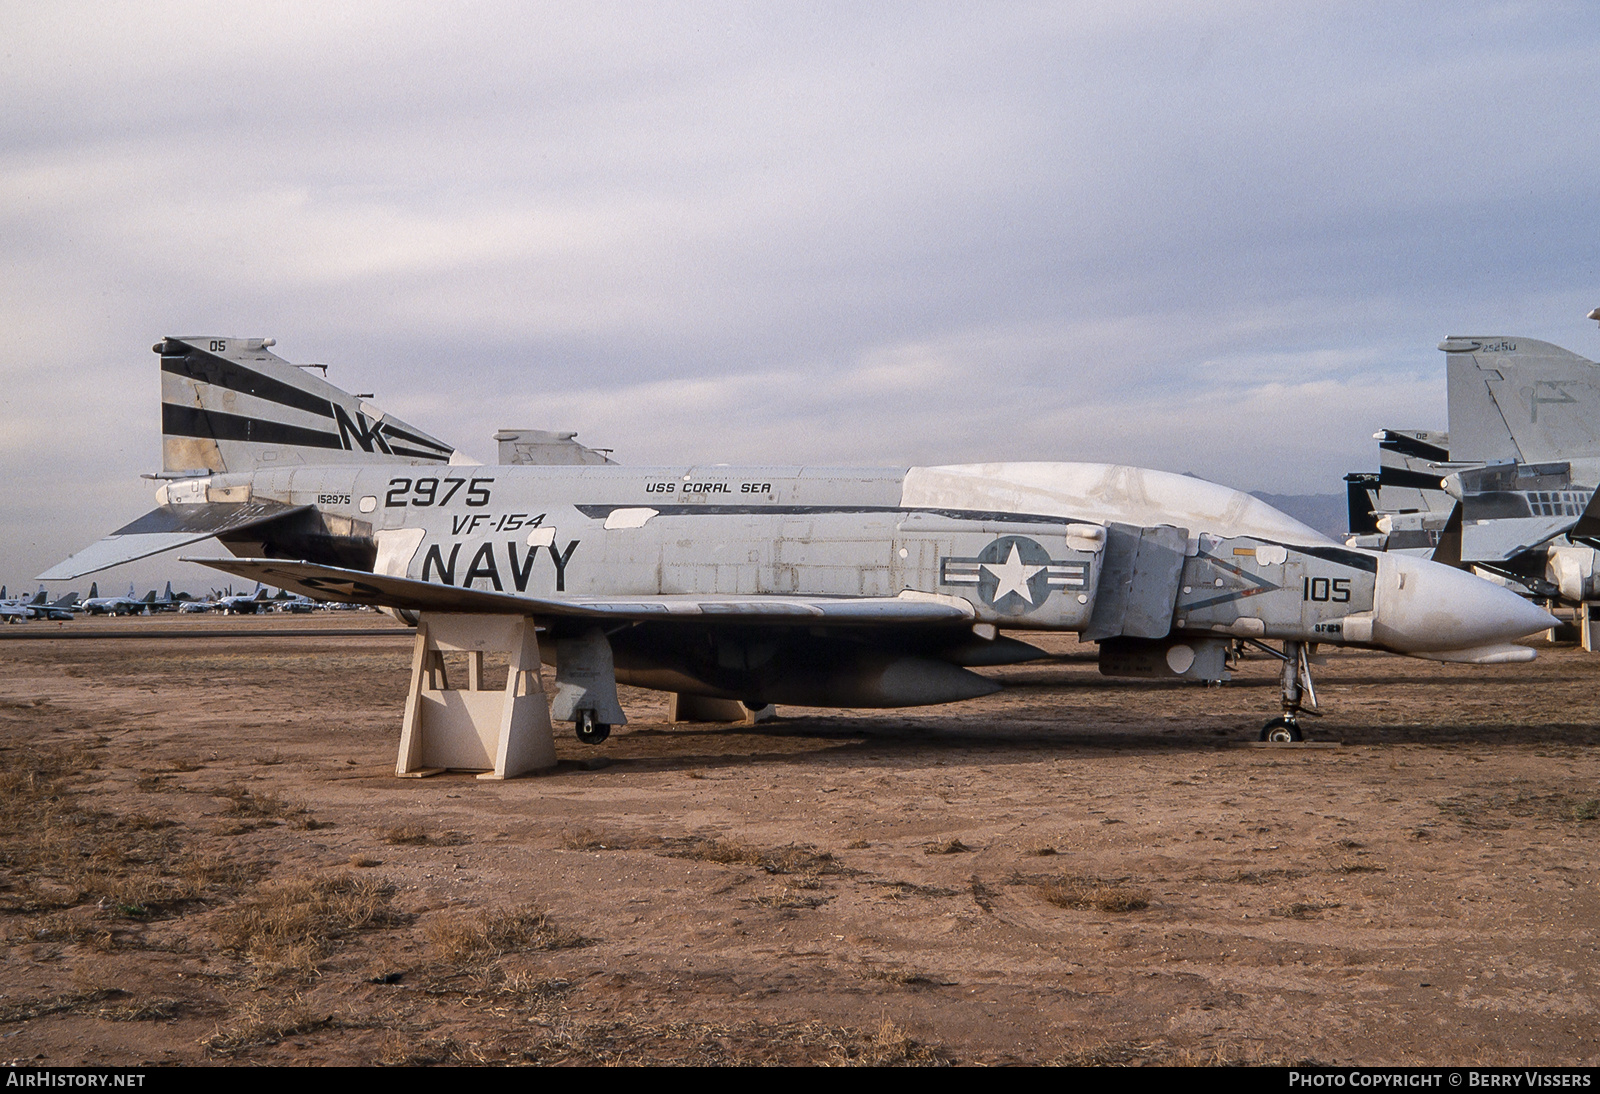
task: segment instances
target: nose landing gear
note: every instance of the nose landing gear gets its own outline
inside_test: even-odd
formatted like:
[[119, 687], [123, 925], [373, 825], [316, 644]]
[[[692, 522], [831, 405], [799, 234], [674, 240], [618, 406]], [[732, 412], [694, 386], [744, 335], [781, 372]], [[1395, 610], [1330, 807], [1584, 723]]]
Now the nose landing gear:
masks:
[[1281, 653], [1261, 643], [1252, 641], [1252, 645], [1259, 647], [1283, 662], [1280, 678], [1283, 714], [1266, 723], [1260, 733], [1259, 741], [1275, 743], [1291, 743], [1304, 741], [1304, 734], [1298, 719], [1302, 713], [1315, 717], [1320, 716], [1310, 670], [1306, 643], [1298, 641], [1285, 641]]

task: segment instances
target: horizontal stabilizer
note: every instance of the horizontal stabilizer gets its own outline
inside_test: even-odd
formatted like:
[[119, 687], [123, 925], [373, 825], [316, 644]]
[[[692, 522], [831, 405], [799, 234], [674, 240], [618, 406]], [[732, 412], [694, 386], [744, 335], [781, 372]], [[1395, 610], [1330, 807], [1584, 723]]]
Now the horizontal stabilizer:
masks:
[[182, 558], [315, 598], [417, 611], [554, 616], [623, 621], [713, 618], [752, 624], [895, 624], [964, 623], [976, 617], [971, 604], [959, 598], [928, 594], [859, 598], [786, 596], [708, 596], [682, 595], [542, 598], [451, 586], [297, 561], [262, 559]]
[[69, 580], [169, 550], [192, 544], [217, 535], [240, 530], [309, 508], [268, 501], [252, 501], [243, 503], [206, 503], [162, 506], [144, 515], [98, 542], [57, 564], [38, 577], [43, 581]]

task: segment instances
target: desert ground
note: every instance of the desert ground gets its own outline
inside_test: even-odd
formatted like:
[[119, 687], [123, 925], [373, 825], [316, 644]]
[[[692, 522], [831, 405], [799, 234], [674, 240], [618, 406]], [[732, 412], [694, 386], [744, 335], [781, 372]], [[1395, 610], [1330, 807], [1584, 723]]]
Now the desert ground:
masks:
[[393, 773], [411, 649], [410, 633], [369, 613], [305, 617], [33, 623], [0, 641], [0, 946], [0, 1058], [16, 1064], [814, 1063], [847, 1065], [1060, 1063], [1597, 1064], [1597, 867], [1600, 863], [1600, 655], [1543, 646], [1537, 663], [1479, 668], [1335, 651], [1316, 670], [1324, 718], [1308, 723], [1315, 745], [1257, 746], [1255, 732], [1277, 709], [1276, 662], [1248, 658], [1227, 687], [1155, 684], [1100, 677], [1088, 648], [1057, 638], [1052, 661], [990, 671], [1005, 691], [954, 706], [891, 711], [783, 710], [758, 727], [665, 723], [665, 696], [625, 690], [630, 723], [597, 748], [559, 732], [557, 770], [501, 783], [462, 774], [399, 780]]

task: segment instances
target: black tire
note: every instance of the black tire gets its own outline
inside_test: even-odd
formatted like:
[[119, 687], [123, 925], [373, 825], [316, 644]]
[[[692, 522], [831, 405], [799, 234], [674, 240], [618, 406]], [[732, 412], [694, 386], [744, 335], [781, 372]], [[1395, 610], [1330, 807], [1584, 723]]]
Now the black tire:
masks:
[[1300, 742], [1304, 740], [1303, 732], [1296, 719], [1288, 717], [1278, 717], [1268, 722], [1261, 731], [1259, 739], [1263, 742], [1280, 743]]
[[609, 736], [611, 726], [596, 720], [593, 712], [585, 710], [579, 713], [575, 726], [575, 734], [581, 742], [592, 745], [602, 744]]

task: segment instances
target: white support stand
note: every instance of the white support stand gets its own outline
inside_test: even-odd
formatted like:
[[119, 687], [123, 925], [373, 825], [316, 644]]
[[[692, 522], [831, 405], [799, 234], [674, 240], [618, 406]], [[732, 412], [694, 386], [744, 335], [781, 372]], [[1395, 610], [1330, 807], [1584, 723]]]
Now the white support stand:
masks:
[[1578, 606], [1580, 647], [1587, 652], [1595, 652], [1595, 637], [1592, 614], [1594, 606], [1592, 602], [1580, 601]]
[[[449, 769], [481, 771], [479, 779], [503, 779], [555, 765], [556, 759], [551, 720], [540, 678], [540, 655], [532, 617], [442, 613], [422, 613], [418, 624], [409, 691], [396, 769], [398, 776], [418, 777]], [[485, 650], [507, 650], [511, 661], [504, 690], [482, 690], [483, 660]], [[442, 656], [443, 651], [466, 651], [469, 655], [467, 689], [450, 689]]]
[[668, 723], [704, 722], [751, 725], [776, 718], [776, 707], [771, 704], [758, 708], [750, 708], [740, 701], [720, 699], [674, 692], [669, 694]]

